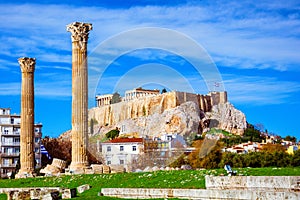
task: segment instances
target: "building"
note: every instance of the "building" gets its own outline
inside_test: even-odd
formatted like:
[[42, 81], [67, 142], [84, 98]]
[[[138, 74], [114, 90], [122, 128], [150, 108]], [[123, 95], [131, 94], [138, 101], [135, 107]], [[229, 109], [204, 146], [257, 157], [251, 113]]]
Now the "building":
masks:
[[[14, 173], [19, 159], [20, 151], [20, 129], [21, 119], [20, 115], [15, 114], [11, 114], [10, 108], [0, 108], [0, 139], [1, 137], [0, 144], [0, 173], [1, 177], [9, 177], [13, 171]], [[40, 149], [42, 133], [42, 124], [35, 124], [34, 127], [35, 132], [34, 135], [34, 150], [35, 154], [36, 168], [41, 168], [41, 153]]]
[[295, 154], [293, 153], [299, 149], [300, 148], [296, 145], [292, 145], [288, 147], [286, 151], [288, 154], [293, 155]]
[[102, 143], [101, 144], [101, 151], [106, 164], [109, 165], [117, 165], [122, 166], [126, 169], [128, 169], [133, 160], [137, 158], [137, 156], [143, 152], [144, 150], [143, 138], [118, 138]]
[[[134, 89], [125, 91], [125, 97], [122, 98], [121, 101], [129, 101], [143, 97], [154, 96], [160, 94], [160, 90], [154, 89], [156, 90], [144, 89], [141, 87]], [[106, 94], [102, 95], [96, 95], [96, 101], [97, 107], [99, 107], [112, 104], [112, 102], [113, 94]]]
[[186, 143], [184, 139], [181, 135], [175, 133], [173, 134], [165, 134], [160, 137], [156, 137], [152, 139], [145, 139], [145, 154], [148, 154], [148, 156], [151, 160], [153, 162], [154, 166], [165, 167], [169, 164], [176, 160], [179, 156], [185, 153], [188, 153], [189, 151], [187, 147]]
[[154, 90], [144, 89], [140, 87], [132, 90], [130, 90], [126, 91], [125, 94], [124, 101], [128, 101], [136, 99], [143, 97], [152, 96], [158, 95], [160, 92], [161, 91], [156, 89]]
[[113, 95], [111, 94], [107, 94], [103, 95], [96, 95], [96, 99], [97, 107], [103, 106], [106, 105], [110, 105], [112, 100]]

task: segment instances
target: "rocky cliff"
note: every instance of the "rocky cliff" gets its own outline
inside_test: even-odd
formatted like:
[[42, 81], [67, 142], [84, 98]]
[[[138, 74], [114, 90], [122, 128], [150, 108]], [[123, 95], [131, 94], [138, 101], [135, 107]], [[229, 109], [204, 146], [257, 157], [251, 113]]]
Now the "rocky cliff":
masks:
[[180, 92], [171, 92], [151, 97], [145, 97], [126, 102], [121, 102], [116, 104], [106, 105], [89, 110], [89, 121], [92, 119], [98, 121], [94, 133], [105, 133], [110, 129], [117, 127], [119, 128], [122, 134], [133, 134], [140, 137], [153, 136], [159, 136], [166, 133], [177, 133], [182, 135], [186, 140], [190, 140], [196, 134], [200, 134], [212, 127], [220, 128], [235, 134], [243, 134], [246, 127], [246, 119], [244, 114], [240, 111], [235, 109], [233, 105], [227, 102], [227, 97], [226, 93], [211, 93], [207, 95], [203, 95]]

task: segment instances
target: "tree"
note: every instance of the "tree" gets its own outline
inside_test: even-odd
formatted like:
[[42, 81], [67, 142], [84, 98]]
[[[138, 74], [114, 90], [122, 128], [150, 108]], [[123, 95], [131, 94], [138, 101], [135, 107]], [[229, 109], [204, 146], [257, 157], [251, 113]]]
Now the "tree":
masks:
[[122, 101], [122, 99], [119, 93], [117, 92], [115, 92], [112, 97], [111, 101], [111, 105], [112, 104], [118, 103]]
[[284, 146], [280, 144], [273, 144], [269, 143], [264, 145], [263, 144], [262, 151], [264, 151], [268, 153], [272, 153], [277, 151], [281, 152], [285, 152], [286, 150]]
[[289, 141], [296, 143], [296, 139], [297, 141], [296, 137], [288, 135], [284, 138], [284, 140]]
[[243, 142], [247, 142], [246, 140], [253, 142], [263, 142], [261, 141], [265, 138], [261, 135], [261, 132], [254, 127], [254, 125], [247, 123], [247, 128], [244, 133], [243, 138]]
[[110, 131], [106, 133], [106, 137], [109, 139], [113, 139], [119, 136], [119, 132], [120, 132], [118, 128], [111, 130]]
[[[42, 167], [44, 167], [48, 164], [51, 164], [53, 158], [57, 158], [66, 161], [66, 162], [68, 166], [71, 162], [72, 143], [70, 142], [72, 141], [58, 138], [51, 138], [47, 137], [43, 139], [42, 138], [42, 143], [45, 147], [52, 159], [50, 160], [44, 155], [42, 155]], [[89, 163], [100, 163], [101, 159], [100, 161], [92, 154], [88, 151], [87, 154]]]
[[300, 165], [300, 150], [296, 150], [298, 151], [295, 151], [291, 161], [292, 166], [297, 167], [299, 167]]
[[167, 93], [167, 91], [164, 87], [161, 92], [161, 94], [166, 93]]
[[209, 169], [216, 168], [218, 167], [220, 162], [221, 162], [222, 156], [221, 149], [223, 145], [221, 142], [218, 142], [214, 140], [208, 140], [210, 139], [206, 140], [198, 140], [194, 141], [193, 146], [194, 146], [196, 150], [189, 154], [188, 159], [189, 164], [194, 168], [204, 168]]

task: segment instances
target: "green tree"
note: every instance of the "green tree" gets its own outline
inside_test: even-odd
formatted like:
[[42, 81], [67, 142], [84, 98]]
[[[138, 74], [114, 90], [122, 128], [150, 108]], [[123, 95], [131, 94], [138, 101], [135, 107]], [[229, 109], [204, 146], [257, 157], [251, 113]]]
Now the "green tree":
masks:
[[163, 93], [167, 93], [167, 91], [164, 87], [161, 92], [163, 95]]
[[288, 136], [285, 137], [284, 140], [289, 141], [296, 143], [297, 140], [296, 137], [288, 135]]
[[299, 167], [300, 165], [300, 150], [296, 150], [298, 151], [295, 151], [291, 161], [291, 165], [295, 167]]
[[111, 130], [110, 131], [106, 133], [106, 137], [109, 139], [113, 139], [119, 136], [119, 132], [120, 132], [118, 128]]

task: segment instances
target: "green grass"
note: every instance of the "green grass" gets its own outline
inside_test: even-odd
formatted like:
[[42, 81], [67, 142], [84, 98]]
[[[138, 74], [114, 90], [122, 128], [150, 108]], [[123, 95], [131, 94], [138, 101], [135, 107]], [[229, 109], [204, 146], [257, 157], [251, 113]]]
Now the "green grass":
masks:
[[[216, 169], [214, 170], [204, 170], [170, 171], [162, 171], [143, 173], [130, 173], [108, 174], [82, 175], [78, 175], [55, 177], [48, 177], [20, 179], [0, 179], [0, 187], [47, 187], [53, 187], [55, 186], [69, 188], [75, 188], [84, 184], [89, 184], [92, 188], [79, 195], [76, 199], [112, 199], [114, 198], [98, 197], [97, 195], [101, 188], [177, 188], [205, 188], [205, 175], [212, 175], [216, 176], [221, 174], [225, 174], [225, 169]], [[236, 169], [238, 174], [246, 176], [296, 176], [296, 175], [300, 176], [300, 167], [296, 168], [246, 168]]]
[[224, 130], [215, 128], [211, 128], [208, 132], [205, 133], [208, 134], [220, 134], [221, 133], [226, 136], [230, 136], [234, 135]]

